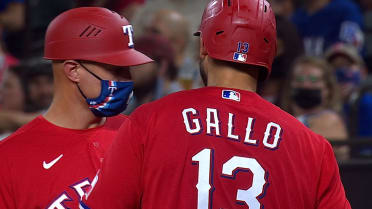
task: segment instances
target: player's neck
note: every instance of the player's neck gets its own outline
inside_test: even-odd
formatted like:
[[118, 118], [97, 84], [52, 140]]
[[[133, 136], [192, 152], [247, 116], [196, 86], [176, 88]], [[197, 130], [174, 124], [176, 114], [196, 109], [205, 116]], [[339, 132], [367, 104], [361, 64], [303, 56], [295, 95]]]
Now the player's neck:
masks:
[[214, 67], [214, 69], [209, 70], [208, 75], [208, 86], [215, 86], [220, 87], [240, 89], [248, 91], [256, 92], [257, 86], [257, 82], [256, 77], [258, 76], [258, 72], [254, 71], [244, 71], [238, 70], [224, 66], [222, 67]]
[[[72, 129], [84, 129], [93, 128], [104, 124], [106, 118], [97, 117], [88, 109], [87, 104], [85, 104], [80, 101], [72, 101], [74, 97], [66, 95], [64, 96], [60, 94], [56, 94], [51, 105], [47, 112], [44, 115], [45, 119], [54, 124], [61, 127]], [[75, 100], [79, 100], [77, 97]]]

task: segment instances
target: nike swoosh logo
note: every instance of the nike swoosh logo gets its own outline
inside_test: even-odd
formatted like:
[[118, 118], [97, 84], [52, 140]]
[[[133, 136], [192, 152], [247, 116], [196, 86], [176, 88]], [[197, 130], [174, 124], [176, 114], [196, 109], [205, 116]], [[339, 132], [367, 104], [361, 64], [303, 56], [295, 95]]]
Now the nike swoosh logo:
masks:
[[44, 160], [43, 162], [43, 165], [44, 169], [49, 169], [63, 157], [63, 154], [61, 154], [61, 155], [52, 161], [48, 163], [47, 164]]

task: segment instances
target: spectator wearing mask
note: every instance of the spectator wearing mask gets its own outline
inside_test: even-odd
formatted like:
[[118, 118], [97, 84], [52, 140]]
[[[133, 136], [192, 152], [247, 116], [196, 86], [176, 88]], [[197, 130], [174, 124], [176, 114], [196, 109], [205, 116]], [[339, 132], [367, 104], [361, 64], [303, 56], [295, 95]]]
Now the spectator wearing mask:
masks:
[[[334, 67], [337, 78], [337, 82], [341, 91], [343, 102], [343, 110], [345, 121], [347, 121], [350, 132], [351, 138], [368, 137], [372, 137], [372, 94], [370, 90], [362, 94], [361, 90], [365, 87], [371, 86], [371, 82], [367, 77], [367, 71], [362, 58], [357, 51], [352, 45], [336, 44], [326, 51], [326, 55], [328, 62]], [[353, 153], [353, 157], [372, 157], [372, 147], [368, 147], [364, 146], [359, 148], [357, 147]]]
[[[338, 113], [342, 102], [339, 100], [336, 79], [330, 66], [322, 59], [311, 57], [302, 57], [296, 60], [291, 71], [288, 76], [288, 79], [285, 88], [288, 91], [283, 91], [282, 100], [282, 108], [294, 116], [312, 130], [330, 140], [346, 140], [348, 136], [344, 122]], [[336, 156], [340, 161], [348, 158], [348, 151], [347, 147], [338, 147], [334, 149]]]
[[358, 89], [362, 81], [366, 78], [367, 74], [366, 70], [365, 65], [361, 56], [359, 55], [357, 50], [354, 46], [341, 43], [339, 43], [332, 46], [326, 51], [325, 56], [328, 62], [332, 65], [335, 70], [335, 73], [341, 94], [342, 101], [346, 104], [349, 102], [350, 98]]

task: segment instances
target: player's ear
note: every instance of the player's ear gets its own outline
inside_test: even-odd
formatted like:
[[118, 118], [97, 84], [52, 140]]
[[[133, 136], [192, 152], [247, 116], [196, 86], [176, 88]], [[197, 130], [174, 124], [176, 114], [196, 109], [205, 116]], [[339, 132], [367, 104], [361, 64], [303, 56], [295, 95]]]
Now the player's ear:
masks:
[[199, 53], [200, 60], [204, 60], [204, 59], [208, 54], [204, 45], [204, 43], [202, 39], [202, 37], [200, 37], [199, 42], [200, 40], [199, 44], [200, 48]]
[[80, 75], [78, 71], [79, 65], [79, 63], [73, 60], [67, 60], [63, 62], [64, 75], [65, 74], [67, 78], [74, 82], [79, 82], [80, 80]]

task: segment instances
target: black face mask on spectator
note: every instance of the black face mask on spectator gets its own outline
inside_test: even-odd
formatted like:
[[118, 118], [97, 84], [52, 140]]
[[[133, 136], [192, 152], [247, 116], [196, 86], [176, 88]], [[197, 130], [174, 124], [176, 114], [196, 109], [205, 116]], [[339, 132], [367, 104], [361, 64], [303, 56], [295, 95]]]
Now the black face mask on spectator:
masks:
[[300, 107], [304, 109], [311, 109], [315, 107], [320, 105], [322, 102], [321, 89], [317, 89], [299, 88], [295, 88], [293, 92], [292, 97], [296, 104]]

